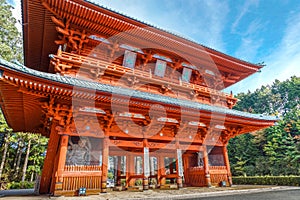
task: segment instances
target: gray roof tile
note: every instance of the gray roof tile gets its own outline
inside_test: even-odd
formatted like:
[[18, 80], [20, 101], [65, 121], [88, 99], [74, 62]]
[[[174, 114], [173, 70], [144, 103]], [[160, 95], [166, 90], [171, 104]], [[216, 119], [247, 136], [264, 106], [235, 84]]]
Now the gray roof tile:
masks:
[[0, 64], [4, 66], [5, 68], [23, 73], [40, 78], [46, 79], [52, 81], [73, 86], [78, 87], [110, 93], [136, 98], [143, 99], [151, 101], [174, 105], [178, 106], [211, 112], [243, 117], [248, 118], [274, 121], [279, 119], [278, 116], [268, 116], [260, 114], [253, 114], [245, 112], [235, 110], [222, 107], [203, 104], [194, 101], [175, 98], [141, 91], [132, 89], [95, 82], [67, 76], [62, 76], [58, 74], [54, 74], [42, 72], [28, 68], [22, 65], [11, 63], [0, 58]]

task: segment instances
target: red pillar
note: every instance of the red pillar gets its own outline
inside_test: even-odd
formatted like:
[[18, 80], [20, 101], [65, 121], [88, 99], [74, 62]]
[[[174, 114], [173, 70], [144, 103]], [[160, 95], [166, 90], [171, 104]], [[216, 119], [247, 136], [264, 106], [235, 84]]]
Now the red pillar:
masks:
[[190, 169], [189, 162], [189, 157], [190, 156], [187, 155], [183, 156], [183, 160], [184, 172], [184, 176], [185, 184], [189, 184], [189, 167]]
[[227, 147], [228, 146], [223, 146], [222, 148], [223, 152], [224, 162], [227, 170], [228, 182], [231, 187], [232, 185], [232, 177], [230, 168], [230, 164], [228, 156]]
[[[69, 136], [64, 134], [65, 135], [61, 135], [60, 144], [60, 148], [58, 160], [56, 175], [55, 185], [55, 189], [54, 194], [57, 194], [57, 191], [63, 190], [62, 186], [63, 184], [63, 175], [66, 159], [68, 144], [68, 142]], [[58, 193], [60, 194], [59, 191]]]
[[165, 185], [166, 181], [165, 174], [166, 176], [165, 172], [165, 168], [164, 157], [163, 155], [159, 155], [158, 158], [158, 166], [159, 164], [158, 171], [158, 179], [160, 186], [161, 186]]
[[52, 174], [53, 174], [54, 164], [56, 155], [58, 151], [59, 141], [59, 136], [56, 129], [57, 124], [58, 124], [56, 120], [53, 120], [52, 122], [50, 135], [48, 143], [47, 151], [46, 156], [44, 163], [43, 169], [41, 177], [40, 188], [39, 192], [40, 194], [51, 193], [55, 191], [50, 191]]
[[109, 152], [108, 137], [105, 137], [103, 140], [102, 161], [102, 174], [101, 187], [101, 191], [102, 193], [106, 193], [107, 191], [107, 182], [108, 168]]
[[204, 164], [205, 176], [206, 185], [209, 187], [211, 187], [211, 180], [209, 170], [209, 166], [208, 155], [206, 146], [204, 144], [203, 148], [204, 146], [203, 151], [203, 160]]
[[131, 187], [135, 185], [135, 179], [131, 177], [134, 175], [135, 175], [135, 158], [134, 154], [130, 155], [131, 154], [127, 155], [126, 160], [126, 185], [127, 187]]

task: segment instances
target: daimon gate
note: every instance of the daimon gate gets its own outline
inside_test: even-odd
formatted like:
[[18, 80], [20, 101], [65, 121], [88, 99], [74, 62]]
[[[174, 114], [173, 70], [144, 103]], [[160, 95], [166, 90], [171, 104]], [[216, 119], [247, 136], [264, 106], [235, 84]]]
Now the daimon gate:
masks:
[[230, 138], [273, 125], [278, 118], [274, 117], [236, 111], [232, 109], [238, 100], [231, 94], [224, 94], [221, 90], [239, 81], [260, 70], [262, 66], [249, 63], [224, 54], [163, 30], [83, 0], [38, 0], [34, 1], [22, 0], [25, 66], [0, 60], [0, 79], [1, 107], [8, 123], [14, 130], [40, 133], [50, 138], [40, 184], [40, 193], [53, 193], [57, 195], [76, 195], [80, 187], [86, 188], [88, 194], [106, 192], [109, 167], [113, 173], [115, 185], [130, 189], [140, 183], [145, 191], [151, 186], [157, 188], [178, 188], [190, 186], [205, 186], [218, 185], [222, 182], [229, 186], [232, 184], [229, 161], [226, 147]]

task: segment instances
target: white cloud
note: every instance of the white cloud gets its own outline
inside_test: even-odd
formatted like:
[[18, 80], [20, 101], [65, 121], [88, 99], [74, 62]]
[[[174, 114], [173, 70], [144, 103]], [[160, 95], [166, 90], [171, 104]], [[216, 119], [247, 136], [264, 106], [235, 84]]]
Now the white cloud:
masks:
[[228, 91], [232, 90], [236, 93], [241, 92], [246, 92], [248, 89], [252, 91], [264, 85], [271, 84], [277, 79], [281, 81], [288, 79], [293, 75], [300, 76], [300, 30], [300, 13], [291, 13], [291, 14], [286, 23], [287, 25], [283, 36], [281, 41], [273, 50], [269, 55], [264, 58], [260, 59], [265, 61], [267, 66], [263, 68], [261, 73], [257, 73], [246, 79], [225, 90]]
[[256, 19], [252, 21], [251, 21], [244, 33], [239, 34], [242, 36], [241, 39], [241, 43], [240, 45], [235, 52], [235, 57], [248, 61], [254, 61], [257, 55], [257, 52], [263, 44], [263, 40], [260, 34], [260, 30], [264, 28], [263, 23], [260, 22], [260, 20]]
[[252, 21], [251, 22], [248, 27], [246, 31], [241, 35], [245, 36], [249, 36], [256, 35], [258, 33], [259, 33], [260, 30], [264, 29], [265, 23], [262, 23], [261, 20], [257, 19], [256, 19]]
[[237, 18], [236, 19], [233, 23], [231, 29], [231, 31], [232, 33], [236, 33], [236, 29], [238, 26], [243, 17], [248, 13], [251, 6], [258, 6], [259, 2], [259, 0], [246, 0], [242, 8], [240, 9], [241, 11]]
[[284, 80], [289, 78], [293, 75], [300, 76], [300, 39], [299, 41], [300, 35], [300, 13], [294, 14], [294, 13], [287, 19], [287, 27], [285, 31], [281, 42], [278, 47], [274, 49], [272, 53], [266, 58], [266, 64], [268, 65], [265, 71], [273, 75], [272, 77], [269, 76], [265, 82], [269, 79], [273, 80], [275, 79]]
[[150, 22], [150, 24], [154, 25], [191, 39], [210, 47], [221, 51], [225, 51], [224, 44], [222, 37], [222, 32], [224, 29], [229, 8], [226, 2], [221, 2], [216, 0], [204, 1], [171, 1], [167, 0], [163, 1], [153, 1], [148, 0], [142, 1], [131, 0], [119, 1], [114, 1], [98, 0], [94, 2], [102, 5], [106, 5], [111, 8], [143, 21]]
[[238, 49], [236, 50], [235, 57], [248, 61], [254, 60], [256, 57], [258, 49], [260, 48], [263, 43], [263, 40], [261, 39], [253, 39], [250, 37], [245, 37], [247, 38], [242, 38], [242, 42]]

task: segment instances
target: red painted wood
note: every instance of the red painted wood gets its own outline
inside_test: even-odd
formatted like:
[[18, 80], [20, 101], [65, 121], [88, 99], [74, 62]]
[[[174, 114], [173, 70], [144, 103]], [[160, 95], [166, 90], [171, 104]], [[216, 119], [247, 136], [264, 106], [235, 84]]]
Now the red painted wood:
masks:
[[48, 143], [46, 158], [45, 159], [42, 173], [41, 177], [40, 188], [40, 193], [43, 194], [51, 192], [49, 191], [51, 184], [51, 182], [53, 171], [55, 161], [55, 157], [57, 153], [58, 149], [59, 140], [59, 136], [56, 130], [56, 127], [58, 123], [56, 120], [53, 120], [51, 128], [50, 137]]

